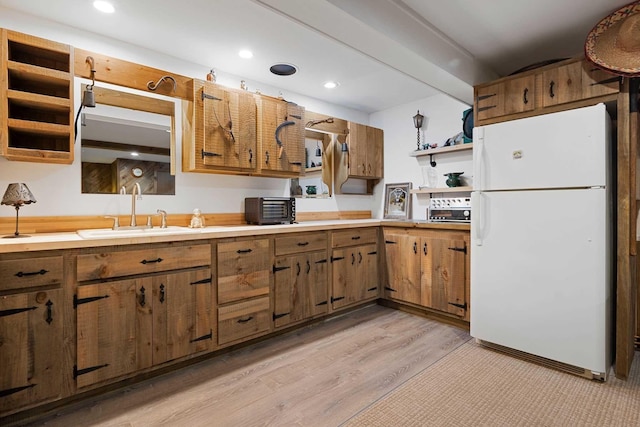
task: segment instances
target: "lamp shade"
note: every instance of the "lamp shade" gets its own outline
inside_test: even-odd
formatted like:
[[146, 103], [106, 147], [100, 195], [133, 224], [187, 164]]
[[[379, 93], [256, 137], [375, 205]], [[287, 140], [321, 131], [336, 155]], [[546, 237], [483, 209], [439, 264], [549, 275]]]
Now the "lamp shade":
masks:
[[419, 109], [417, 113], [417, 114], [413, 116], [414, 126], [418, 129], [422, 128], [424, 116], [419, 113]]
[[22, 183], [10, 183], [7, 188], [2, 199], [1, 203], [2, 205], [21, 206], [27, 204], [35, 203], [36, 199], [29, 189], [26, 184]]

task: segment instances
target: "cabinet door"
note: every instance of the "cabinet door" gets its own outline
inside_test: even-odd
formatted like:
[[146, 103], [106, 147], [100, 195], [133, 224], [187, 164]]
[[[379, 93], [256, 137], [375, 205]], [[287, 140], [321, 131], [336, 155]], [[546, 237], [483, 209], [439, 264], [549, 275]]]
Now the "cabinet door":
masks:
[[613, 75], [586, 61], [582, 61], [583, 72], [582, 77], [582, 90], [584, 99], [618, 93], [620, 89], [621, 77]]
[[378, 270], [378, 259], [377, 244], [373, 244], [356, 247], [357, 256], [357, 280], [354, 287], [357, 289], [355, 293], [355, 300], [359, 301], [378, 296], [378, 290], [379, 281]]
[[314, 316], [327, 313], [328, 309], [328, 259], [326, 250], [307, 254], [304, 269], [308, 290], [308, 316]]
[[475, 106], [474, 112], [476, 111], [478, 122], [504, 115], [504, 104], [503, 100], [504, 96], [504, 85], [501, 83], [481, 87], [476, 89]]
[[367, 126], [358, 123], [348, 122], [349, 135], [348, 136], [348, 150], [349, 176], [356, 177], [367, 177], [367, 146], [366, 142], [367, 138]]
[[259, 158], [260, 163], [259, 169], [263, 171], [278, 171], [278, 146], [275, 137], [276, 130], [279, 125], [285, 121], [286, 111], [286, 105], [281, 101], [267, 97], [260, 97], [258, 103], [258, 139], [261, 152]]
[[61, 303], [61, 290], [58, 289], [4, 296], [0, 297], [0, 364], [2, 371], [0, 378], [0, 414], [26, 405], [54, 398], [60, 397], [60, 388], [63, 351]]
[[79, 388], [129, 373], [152, 365], [152, 288], [132, 279], [99, 284], [78, 286], [76, 298], [77, 330], [77, 363], [74, 374]]
[[460, 316], [464, 316], [466, 311], [465, 288], [465, 270], [466, 244], [464, 240], [453, 238], [422, 238], [422, 276], [421, 305]]
[[297, 174], [301, 173], [305, 165], [305, 148], [304, 144], [305, 140], [304, 117], [305, 111], [304, 107], [291, 103], [287, 103], [285, 120], [286, 126], [282, 127], [278, 134], [278, 138], [282, 142], [282, 146], [278, 150], [279, 170], [296, 173]]
[[331, 301], [333, 310], [340, 308], [349, 304], [350, 302], [348, 298], [352, 298], [349, 288], [350, 285], [354, 283], [356, 279], [355, 258], [355, 254], [353, 248], [341, 248], [332, 250], [331, 264], [332, 262], [332, 292]]
[[[300, 260], [295, 256], [286, 256], [277, 258], [274, 265], [274, 311], [273, 318], [275, 327], [279, 327], [285, 325], [302, 318], [302, 306], [299, 300], [300, 297], [298, 288], [300, 279], [299, 268], [300, 270]], [[295, 266], [297, 262], [298, 268], [298, 272], [296, 275]]]
[[386, 296], [393, 299], [417, 304], [421, 304], [421, 299], [420, 268], [421, 264], [420, 247], [420, 238], [405, 234], [384, 230], [385, 246], [385, 252], [387, 272], [387, 283], [384, 287]]
[[504, 114], [510, 114], [531, 111], [535, 108], [534, 95], [535, 97], [535, 76], [533, 75], [512, 79], [504, 81]]
[[542, 75], [543, 86], [542, 88], [543, 106], [546, 107], [565, 103], [578, 100], [582, 98], [582, 62], [575, 62], [566, 65], [544, 71]]
[[193, 353], [212, 349], [213, 331], [211, 320], [211, 302], [212, 278], [210, 269], [203, 269], [194, 271], [184, 272], [142, 279], [139, 282], [147, 289], [153, 289], [153, 361], [154, 365], [185, 356]]
[[256, 132], [256, 105], [254, 95], [247, 93], [243, 93], [211, 84], [205, 84], [196, 100], [196, 105], [202, 116], [204, 126], [203, 131], [203, 151], [202, 155], [204, 165], [226, 168], [254, 169], [256, 164], [255, 158], [257, 137]]
[[367, 169], [366, 173], [369, 178], [384, 178], [384, 168], [383, 166], [384, 162], [383, 158], [384, 148], [384, 133], [382, 129], [367, 126], [367, 149], [366, 153], [367, 157]]

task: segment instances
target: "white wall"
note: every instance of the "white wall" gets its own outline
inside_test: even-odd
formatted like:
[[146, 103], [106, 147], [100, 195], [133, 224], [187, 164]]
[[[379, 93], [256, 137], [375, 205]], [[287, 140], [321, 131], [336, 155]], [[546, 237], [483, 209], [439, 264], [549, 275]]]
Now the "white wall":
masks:
[[[91, 215], [125, 215], [130, 213], [130, 196], [81, 194], [81, 160], [80, 145], [75, 146], [75, 162], [71, 165], [56, 165], [9, 161], [0, 156], [0, 191], [4, 191], [9, 182], [25, 182], [34, 194], [38, 202], [23, 209], [22, 215], [36, 216]], [[209, 174], [181, 173], [180, 169], [182, 152], [180, 135], [181, 131], [178, 122], [176, 192], [176, 196], [146, 195], [138, 202], [137, 211], [140, 215], [152, 214], [159, 208], [164, 209], [169, 213], [189, 213], [196, 207], [205, 212], [218, 213], [242, 212], [244, 197], [259, 196], [289, 196], [289, 179], [263, 178]], [[68, 44], [72, 46], [188, 76], [204, 79], [209, 69], [207, 65], [190, 63], [165, 55], [115, 40], [106, 38], [0, 7], [0, 27], [9, 29]], [[368, 114], [290, 92], [283, 88], [274, 88], [260, 83], [247, 80], [248, 87], [259, 89], [263, 94], [276, 96], [281, 92], [284, 98], [304, 106], [308, 110], [361, 123], [368, 123]], [[300, 211], [372, 210], [372, 196], [340, 195], [329, 199], [299, 199], [297, 207]], [[244, 77], [225, 74], [223, 70], [217, 70], [218, 84], [237, 88]], [[83, 79], [75, 79], [75, 104], [80, 105], [80, 82], [88, 82]], [[14, 216], [14, 211], [7, 206], [0, 210], [0, 216]], [[180, 108], [177, 104], [177, 117], [180, 117]]]
[[[423, 184], [422, 167], [428, 165], [429, 157], [425, 156], [418, 158], [411, 157], [410, 153], [416, 149], [417, 133], [412, 117], [419, 111], [425, 118], [421, 132], [420, 141], [443, 146], [447, 139], [462, 131], [462, 114], [469, 106], [446, 95], [441, 94], [371, 114], [370, 125], [384, 129], [385, 183], [396, 183], [411, 182], [414, 189]], [[444, 174], [448, 172], [464, 172], [463, 178], [470, 186], [472, 179], [472, 169], [471, 150], [434, 156], [439, 181], [436, 187], [446, 187]], [[413, 195], [412, 202], [412, 219], [426, 219], [426, 210], [429, 198], [429, 194]], [[374, 217], [383, 218], [383, 209], [384, 185], [380, 184], [375, 195], [375, 206]], [[461, 193], [441, 193], [446, 197], [457, 197]]]
[[[441, 145], [462, 128], [461, 114], [468, 106], [445, 95], [439, 95], [369, 115], [365, 113], [289, 92], [284, 88], [276, 88], [247, 80], [250, 89], [256, 88], [268, 96], [282, 94], [284, 98], [303, 105], [308, 110], [382, 128], [385, 139], [385, 179], [376, 186], [373, 197], [365, 195], [337, 195], [328, 199], [298, 199], [298, 211], [372, 210], [374, 217], [382, 218], [382, 201], [385, 182], [412, 182], [415, 189], [422, 183], [422, 172], [420, 166], [429, 158], [415, 159], [408, 154], [416, 148], [416, 132], [411, 117], [419, 110], [426, 117], [421, 140]], [[31, 216], [96, 215], [127, 215], [130, 211], [130, 196], [81, 194], [80, 145], [76, 144], [75, 159], [73, 165], [56, 165], [8, 161], [0, 156], [0, 192], [11, 182], [26, 182], [39, 202], [25, 208], [21, 214]], [[153, 214], [159, 207], [170, 213], [187, 213], [196, 208], [213, 213], [229, 213], [242, 212], [244, 197], [259, 196], [289, 196], [289, 179], [263, 178], [209, 174], [181, 173], [181, 153], [180, 124], [178, 119], [176, 196], [146, 195], [138, 202], [137, 211], [139, 215]], [[188, 76], [204, 79], [209, 69], [208, 65], [191, 63], [116, 40], [106, 38], [0, 7], [0, 27], [6, 28], [72, 45], [72, 46]], [[464, 171], [466, 177], [470, 172], [470, 154], [453, 154], [437, 158], [441, 183], [444, 187], [443, 173], [450, 171]], [[424, 219], [428, 195], [413, 197], [413, 218]], [[227, 74], [217, 69], [217, 83], [236, 88], [244, 77]], [[75, 105], [80, 103], [80, 83], [85, 79], [75, 79]], [[0, 209], [0, 216], [13, 217], [13, 209]], [[176, 105], [176, 117], [180, 117], [180, 106]]]

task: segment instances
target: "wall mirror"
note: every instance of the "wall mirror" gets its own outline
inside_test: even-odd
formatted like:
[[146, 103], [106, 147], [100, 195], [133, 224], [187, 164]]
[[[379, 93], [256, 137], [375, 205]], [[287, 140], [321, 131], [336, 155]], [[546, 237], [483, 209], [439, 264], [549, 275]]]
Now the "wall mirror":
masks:
[[[93, 86], [96, 108], [87, 107], [82, 110], [79, 123], [81, 137], [82, 193], [105, 194], [130, 193], [134, 184], [139, 183], [143, 194], [156, 194], [175, 195], [175, 104], [171, 101], [100, 87]], [[83, 93], [87, 85], [82, 85]]]

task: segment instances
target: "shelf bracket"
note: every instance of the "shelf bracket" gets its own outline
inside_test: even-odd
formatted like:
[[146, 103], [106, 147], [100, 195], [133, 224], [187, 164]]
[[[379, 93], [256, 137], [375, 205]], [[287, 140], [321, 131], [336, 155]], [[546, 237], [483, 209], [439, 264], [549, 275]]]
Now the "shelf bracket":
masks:
[[437, 163], [436, 162], [433, 158], [433, 154], [429, 154], [430, 161], [430, 165], [433, 167], [436, 167]]

